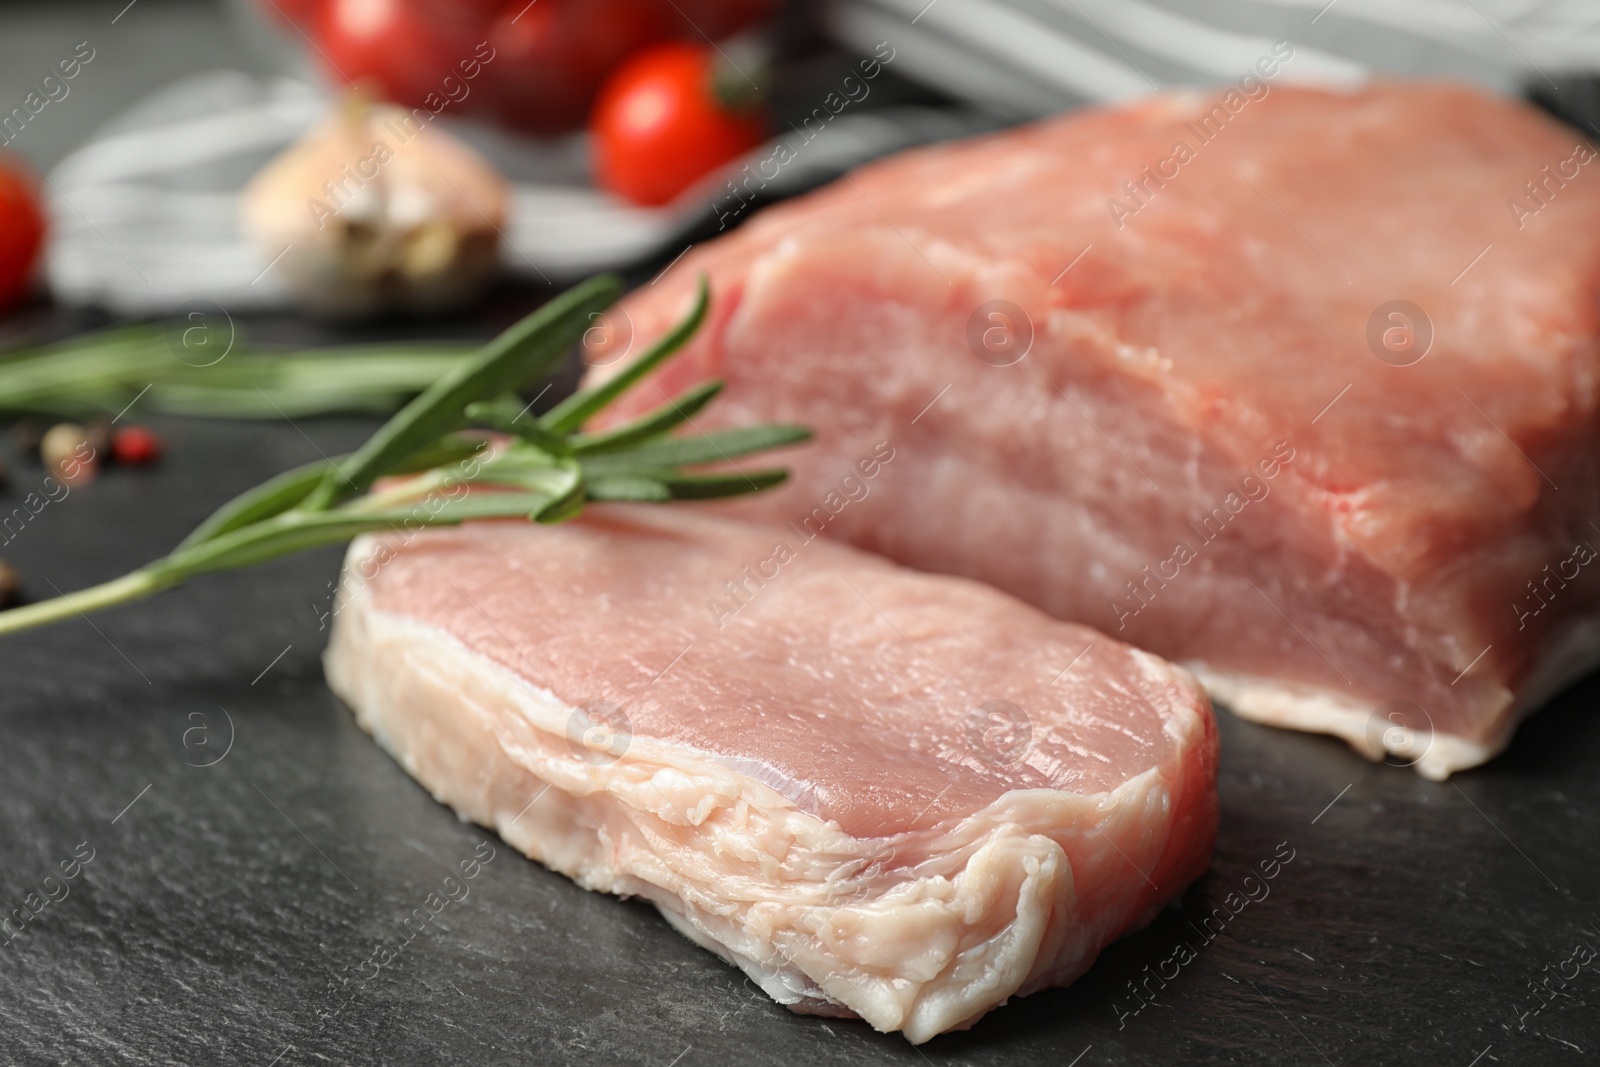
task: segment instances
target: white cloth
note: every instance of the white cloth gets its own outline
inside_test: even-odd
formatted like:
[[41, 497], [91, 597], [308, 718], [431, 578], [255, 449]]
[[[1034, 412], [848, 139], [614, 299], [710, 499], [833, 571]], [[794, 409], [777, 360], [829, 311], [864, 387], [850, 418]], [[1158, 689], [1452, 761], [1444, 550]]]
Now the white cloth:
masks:
[[1070, 0], [839, 0], [831, 10], [834, 35], [860, 49], [887, 38], [898, 49], [897, 71], [939, 85], [1013, 118], [1030, 118], [1084, 103], [1120, 100], [1170, 86], [1201, 86], [1239, 79], [1280, 39], [1294, 45], [1294, 59], [1282, 65], [1281, 79], [1308, 83], [1347, 83], [1375, 73], [1462, 79], [1502, 91], [1553, 86], [1562, 74], [1600, 67], [1600, 9], [1586, 0]]

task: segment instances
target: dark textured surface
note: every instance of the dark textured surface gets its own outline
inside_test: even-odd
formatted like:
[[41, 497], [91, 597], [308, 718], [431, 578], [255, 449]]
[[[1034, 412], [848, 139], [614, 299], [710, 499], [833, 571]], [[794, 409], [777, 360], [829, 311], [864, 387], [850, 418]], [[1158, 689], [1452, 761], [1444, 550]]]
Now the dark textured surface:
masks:
[[[1028, 997], [920, 1050], [855, 1023], [794, 1016], [761, 996], [735, 971], [676, 935], [647, 907], [586, 893], [502, 847], [430, 927], [374, 973], [373, 952], [404, 938], [397, 924], [489, 837], [435, 803], [356, 728], [320, 677], [321, 618], [339, 552], [326, 550], [247, 572], [215, 576], [133, 607], [0, 641], [0, 910], [15, 909], [83, 841], [95, 858], [0, 954], [0, 1064], [151, 1064], [812, 1064], [1431, 1063], [1580, 1064], [1600, 1043], [1600, 961], [1563, 965], [1579, 942], [1599, 949], [1600, 678], [1588, 681], [1528, 725], [1506, 758], [1443, 785], [1361, 760], [1331, 740], [1268, 731], [1223, 716], [1222, 831], [1212, 872], [1151, 928], [1120, 943], [1075, 987]], [[156, 471], [114, 471], [47, 508], [3, 549], [36, 594], [101, 581], [159, 554], [224, 497], [280, 469], [354, 444], [367, 424], [324, 420], [293, 426], [165, 422], [170, 458]], [[1262, 861], [1292, 849], [1294, 858], [1207, 944], [1196, 927]], [[1200, 950], [1141, 1012], [1128, 989], [1187, 943]], [[1527, 984], [1566, 971], [1565, 989], [1538, 1000]], [[42, 476], [36, 467], [13, 471], [12, 502]]]

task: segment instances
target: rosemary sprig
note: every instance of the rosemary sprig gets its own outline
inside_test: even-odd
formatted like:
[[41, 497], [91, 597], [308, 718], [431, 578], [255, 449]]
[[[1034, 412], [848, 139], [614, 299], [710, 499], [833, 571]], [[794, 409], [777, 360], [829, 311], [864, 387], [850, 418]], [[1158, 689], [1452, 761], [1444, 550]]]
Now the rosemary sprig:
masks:
[[665, 502], [734, 496], [764, 490], [785, 480], [784, 469], [739, 470], [730, 460], [807, 440], [803, 426], [770, 425], [670, 436], [715, 397], [722, 384], [707, 382], [622, 427], [586, 434], [582, 426], [684, 345], [704, 319], [710, 296], [703, 277], [691, 313], [623, 372], [598, 388], [579, 392], [539, 419], [524, 413], [513, 391], [547, 374], [621, 291], [617, 278], [601, 275], [562, 294], [447, 371], [390, 419], [355, 453], [289, 470], [225, 504], [167, 555], [121, 578], [79, 592], [0, 613], [0, 634], [26, 629], [148, 596], [204, 573], [245, 567], [308, 548], [344, 541], [364, 533], [458, 524], [472, 519], [521, 517], [543, 523], [575, 518], [589, 501]]
[[174, 326], [142, 325], [108, 329], [56, 344], [26, 348], [0, 354], [0, 413], [75, 418], [117, 414], [138, 397], [142, 409], [178, 415], [272, 419], [342, 412], [388, 414], [475, 353], [475, 344], [439, 342], [343, 346], [319, 350], [267, 351], [236, 344], [213, 364], [203, 350], [186, 351]]

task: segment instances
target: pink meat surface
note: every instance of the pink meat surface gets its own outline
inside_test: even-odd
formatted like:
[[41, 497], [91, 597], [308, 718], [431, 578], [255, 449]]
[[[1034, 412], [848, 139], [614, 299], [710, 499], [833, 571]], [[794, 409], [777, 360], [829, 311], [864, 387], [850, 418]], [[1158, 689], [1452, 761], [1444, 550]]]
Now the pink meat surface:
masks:
[[[1257, 721], [1339, 734], [1376, 759], [1388, 751], [1434, 778], [1485, 760], [1505, 746], [1520, 716], [1595, 663], [1600, 646], [1600, 487], [1596, 281], [1600, 260], [1600, 163], [1580, 136], [1520, 104], [1440, 84], [1378, 84], [1344, 94], [1264, 85], [1264, 97], [1173, 95], [899, 156], [758, 218], [695, 251], [622, 306], [637, 337], [651, 337], [684, 310], [697, 274], [708, 273], [718, 304], [691, 350], [634, 395], [641, 406], [713, 375], [729, 385], [702, 427], [778, 419], [813, 425], [819, 440], [790, 459], [796, 475], [784, 490], [737, 505], [740, 514], [817, 529], [924, 569], [970, 576], [1192, 667], [1219, 699]], [[883, 441], [896, 457], [871, 479], [857, 467]]]
[[[366, 726], [435, 796], [586, 887], [651, 899], [682, 932], [744, 968], [769, 994], [801, 1011], [855, 1015], [917, 1041], [968, 1024], [1009, 997], [1073, 980], [1112, 939], [1145, 922], [1206, 868], [1216, 828], [1216, 728], [1201, 688], [1184, 670], [968, 580], [915, 573], [846, 546], [725, 519], [619, 508], [563, 527], [496, 522], [353, 545], [327, 662], [330, 681]], [[750, 590], [740, 611], [717, 610], [730, 581]]]

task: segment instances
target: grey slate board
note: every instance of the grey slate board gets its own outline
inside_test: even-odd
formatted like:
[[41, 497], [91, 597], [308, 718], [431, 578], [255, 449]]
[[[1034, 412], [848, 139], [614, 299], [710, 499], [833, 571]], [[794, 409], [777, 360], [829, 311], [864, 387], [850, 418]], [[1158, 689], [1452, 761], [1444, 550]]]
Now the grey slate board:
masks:
[[[1222, 715], [1222, 830], [1212, 871], [1150, 928], [1119, 943], [1074, 987], [1031, 996], [919, 1049], [856, 1023], [796, 1016], [766, 1000], [732, 968], [679, 937], [648, 907], [584, 892], [453, 817], [364, 736], [321, 680], [319, 618], [340, 553], [325, 550], [239, 574], [219, 575], [140, 604], [0, 643], [0, 911], [12, 910], [84, 841], [95, 858], [0, 954], [0, 1064], [564, 1064], [698, 1067], [713, 1064], [1296, 1064], [1583, 1064], [1600, 1044], [1600, 959], [1572, 973], [1575, 945], [1600, 949], [1600, 680], [1592, 677], [1528, 724], [1504, 759], [1442, 785], [1360, 759], [1334, 740], [1270, 731]], [[171, 452], [159, 469], [115, 471], [44, 510], [4, 550], [38, 593], [101, 581], [160, 554], [222, 499], [288, 466], [353, 446], [371, 423], [316, 419], [299, 425], [158, 421]], [[374, 975], [374, 952], [405, 939], [398, 924], [485, 842], [497, 850], [467, 890]], [[1208, 942], [1196, 929], [1284, 841], [1295, 857]], [[1138, 1014], [1127, 983], [1174, 967], [1183, 943], [1199, 950]], [[1565, 989], [1537, 1000], [1527, 984], [1566, 972]], [[42, 476], [24, 465], [13, 472], [11, 501]]]

